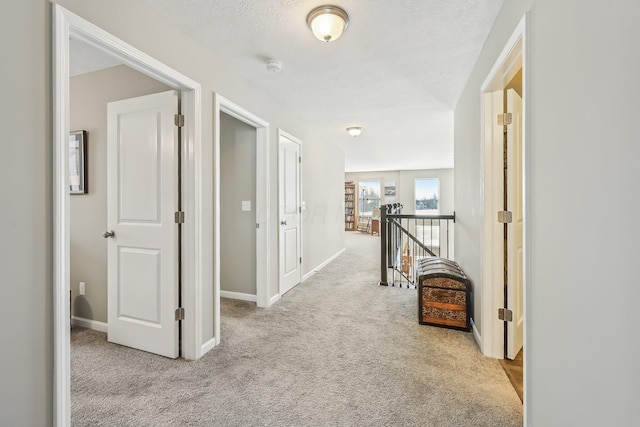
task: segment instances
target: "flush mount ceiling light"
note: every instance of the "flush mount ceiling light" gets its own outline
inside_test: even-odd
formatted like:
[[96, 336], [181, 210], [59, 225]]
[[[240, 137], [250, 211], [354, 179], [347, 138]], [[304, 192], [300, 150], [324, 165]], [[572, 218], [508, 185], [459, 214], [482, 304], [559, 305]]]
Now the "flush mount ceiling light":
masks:
[[282, 65], [280, 61], [273, 59], [269, 59], [268, 61], [267, 59], [266, 67], [268, 71], [273, 72], [275, 73], [280, 71], [282, 67]]
[[359, 136], [362, 132], [363, 128], [361, 127], [353, 126], [351, 127], [347, 127], [346, 130], [351, 136], [355, 137]]
[[330, 42], [338, 39], [349, 23], [349, 18], [346, 12], [342, 9], [338, 7], [330, 5], [324, 5], [314, 9], [307, 15], [307, 24], [312, 31], [315, 37], [324, 42]]

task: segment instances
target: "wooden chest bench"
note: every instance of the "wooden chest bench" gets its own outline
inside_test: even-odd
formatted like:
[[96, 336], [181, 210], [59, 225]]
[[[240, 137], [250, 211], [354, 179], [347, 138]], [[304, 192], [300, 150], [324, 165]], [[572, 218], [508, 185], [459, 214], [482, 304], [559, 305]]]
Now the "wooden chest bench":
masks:
[[470, 331], [471, 299], [471, 286], [470, 281], [456, 262], [442, 258], [433, 257], [420, 260], [417, 271], [419, 324], [423, 324]]

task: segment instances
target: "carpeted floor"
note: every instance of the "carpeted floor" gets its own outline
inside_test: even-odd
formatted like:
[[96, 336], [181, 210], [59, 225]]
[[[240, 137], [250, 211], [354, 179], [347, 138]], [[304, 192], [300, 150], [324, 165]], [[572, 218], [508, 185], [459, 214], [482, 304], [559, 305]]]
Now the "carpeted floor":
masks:
[[106, 334], [74, 327], [71, 346], [72, 380], [71, 394], [72, 425], [77, 426], [489, 426], [522, 426], [522, 405], [499, 363], [480, 354], [471, 334], [417, 324], [417, 291], [377, 286], [379, 238], [359, 233], [347, 233], [346, 252], [331, 264], [283, 296], [282, 300], [269, 309], [257, 309], [253, 303], [222, 299], [222, 343], [198, 361], [172, 360], [106, 342]]

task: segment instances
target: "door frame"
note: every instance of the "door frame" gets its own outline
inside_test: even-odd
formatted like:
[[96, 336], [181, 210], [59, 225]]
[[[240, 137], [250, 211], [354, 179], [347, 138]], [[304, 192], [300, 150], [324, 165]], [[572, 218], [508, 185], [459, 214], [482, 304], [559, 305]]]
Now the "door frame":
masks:
[[185, 217], [182, 240], [182, 251], [183, 277], [182, 300], [186, 315], [182, 325], [182, 354], [185, 359], [198, 359], [206, 348], [202, 344], [202, 295], [204, 258], [202, 236], [203, 224], [201, 133], [201, 85], [61, 6], [52, 3], [52, 38], [53, 146], [52, 184], [53, 196], [53, 262], [54, 378], [53, 405], [55, 426], [66, 426], [70, 424], [70, 282], [70, 201], [68, 189], [69, 84], [69, 36], [79, 39], [121, 60], [124, 64], [169, 86], [180, 91], [182, 113], [185, 117], [185, 124], [182, 130], [182, 165], [183, 175], [182, 194]]
[[215, 335], [219, 340], [220, 334], [220, 232], [220, 193], [221, 189], [220, 168], [220, 113], [225, 113], [256, 129], [256, 203], [255, 207], [256, 221], [256, 301], [257, 307], [268, 307], [279, 299], [279, 294], [269, 299], [269, 292], [271, 281], [270, 255], [271, 235], [270, 176], [270, 161], [269, 157], [270, 137], [270, 124], [266, 121], [217, 93], [214, 93], [214, 190], [215, 197], [214, 220], [215, 235], [214, 240], [214, 313]]
[[481, 263], [483, 284], [481, 298], [482, 334], [474, 327], [474, 335], [484, 355], [500, 359], [504, 358], [504, 323], [497, 318], [498, 308], [504, 307], [504, 287], [503, 276], [504, 244], [503, 225], [497, 222], [497, 212], [503, 209], [502, 177], [503, 157], [503, 128], [496, 123], [496, 115], [503, 112], [503, 90], [518, 70], [522, 67], [523, 79], [522, 95], [523, 109], [522, 140], [523, 164], [523, 262], [524, 266], [523, 283], [524, 318], [524, 405], [526, 421], [528, 388], [530, 376], [527, 367], [527, 362], [531, 349], [529, 344], [530, 330], [530, 276], [530, 195], [529, 164], [530, 160], [529, 111], [529, 86], [528, 82], [530, 66], [528, 60], [529, 14], [526, 13], [509, 39], [481, 87], [481, 149], [483, 188], [483, 219]]
[[[303, 247], [302, 218], [302, 186], [302, 162], [300, 162], [298, 172], [298, 196], [300, 203], [300, 211], [299, 238], [300, 256], [303, 261], [299, 267], [299, 279], [298, 286], [303, 280], [303, 267], [304, 257], [302, 253]], [[281, 138], [285, 138], [299, 145], [300, 149], [300, 156], [302, 156], [302, 150], [303, 144], [302, 140], [283, 130], [278, 127], [278, 153], [280, 153], [280, 148]], [[282, 294], [282, 274], [281, 269], [283, 260], [280, 258], [278, 277], [278, 291], [281, 296]], [[282, 243], [280, 240], [280, 230], [278, 236], [278, 251], [279, 257], [282, 257], [281, 247]], [[283, 160], [278, 157], [278, 175], [280, 174], [280, 162]], [[278, 208], [281, 207], [280, 193], [278, 193]], [[280, 220], [279, 216], [280, 214], [279, 208], [278, 210], [278, 223]], [[278, 179], [282, 178], [278, 176]]]

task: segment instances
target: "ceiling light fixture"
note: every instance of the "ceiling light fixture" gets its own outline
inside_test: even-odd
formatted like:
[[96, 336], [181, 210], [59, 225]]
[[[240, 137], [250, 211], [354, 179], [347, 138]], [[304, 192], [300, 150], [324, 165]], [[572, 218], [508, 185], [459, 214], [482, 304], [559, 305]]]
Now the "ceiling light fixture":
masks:
[[281, 70], [282, 66], [281, 62], [277, 60], [273, 59], [269, 59], [266, 66], [268, 71], [273, 72], [278, 72]]
[[336, 6], [328, 5], [324, 5], [314, 9], [307, 15], [307, 24], [312, 31], [315, 37], [322, 41], [327, 42], [336, 41], [347, 27], [349, 23], [349, 18], [347, 13], [342, 9]]
[[353, 126], [351, 127], [347, 127], [346, 130], [351, 136], [355, 137], [359, 136], [362, 132], [363, 131], [363, 127]]

